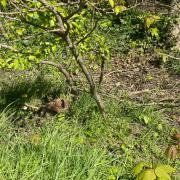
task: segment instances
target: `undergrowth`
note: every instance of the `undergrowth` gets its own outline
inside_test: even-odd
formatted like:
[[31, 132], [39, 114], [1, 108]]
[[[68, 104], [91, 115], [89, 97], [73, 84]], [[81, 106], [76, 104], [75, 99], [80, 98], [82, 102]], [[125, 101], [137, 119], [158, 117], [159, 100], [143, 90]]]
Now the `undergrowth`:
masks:
[[[173, 142], [170, 136], [178, 130], [171, 124], [167, 123], [160, 113], [155, 111], [153, 107], [146, 108], [137, 106], [133, 102], [126, 100], [120, 103], [106, 99], [106, 107], [109, 111], [105, 119], [98, 112], [93, 100], [86, 93], [72, 105], [71, 110], [68, 114], [61, 113], [53, 117], [48, 117], [45, 123], [40, 127], [34, 127], [28, 126], [21, 128], [13, 123], [15, 115], [12, 109], [8, 108], [1, 112], [0, 119], [0, 179], [4, 180], [9, 179], [61, 179], [133, 179], [132, 169], [136, 163], [143, 161], [169, 164], [178, 169], [179, 164], [178, 160], [174, 161], [168, 160], [164, 153], [167, 146]], [[143, 118], [148, 117], [148, 122], [144, 122]]]

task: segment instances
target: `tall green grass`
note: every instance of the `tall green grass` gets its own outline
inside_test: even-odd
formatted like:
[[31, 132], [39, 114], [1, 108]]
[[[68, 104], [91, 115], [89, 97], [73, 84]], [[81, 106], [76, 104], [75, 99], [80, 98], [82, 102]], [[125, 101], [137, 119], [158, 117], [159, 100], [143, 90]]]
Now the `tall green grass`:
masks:
[[48, 124], [39, 130], [29, 132], [24, 130], [20, 130], [14, 129], [10, 122], [11, 116], [9, 116], [3, 111], [0, 116], [0, 179], [3, 180], [15, 179], [19, 180], [38, 179], [48, 180], [53, 179], [83, 179], [107, 179], [108, 173], [108, 169], [110, 166], [112, 159], [110, 160], [104, 150], [96, 147], [94, 147], [84, 141], [82, 134], [82, 129], [74, 125], [73, 126], [68, 122], [56, 122]]

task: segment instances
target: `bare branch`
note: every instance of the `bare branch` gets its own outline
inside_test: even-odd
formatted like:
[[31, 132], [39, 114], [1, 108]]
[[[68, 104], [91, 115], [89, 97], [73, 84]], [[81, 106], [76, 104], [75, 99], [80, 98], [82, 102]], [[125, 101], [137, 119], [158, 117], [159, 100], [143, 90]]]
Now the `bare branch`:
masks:
[[49, 61], [41, 61], [40, 64], [44, 64], [52, 66], [58, 69], [65, 77], [68, 83], [71, 87], [72, 93], [77, 95], [78, 94], [78, 90], [76, 86], [76, 81], [74, 79], [63, 66], [63, 65], [59, 63], [57, 64], [53, 62]]
[[3, 48], [8, 49], [14, 52], [20, 52], [11, 46], [6, 45], [4, 44], [0, 44], [0, 48]]
[[40, 64], [45, 64], [50, 65], [59, 69], [59, 70], [66, 78], [71, 84], [72, 80], [72, 79], [69, 74], [65, 69], [63, 66], [64, 65], [59, 64], [61, 63], [56, 64], [56, 63], [49, 61], [41, 61]]
[[77, 5], [81, 2], [79, 1], [75, 1], [77, 2], [69, 2], [63, 3], [59, 3], [55, 6], [67, 6], [72, 5], [70, 6], [74, 5], [72, 6]]
[[13, 21], [17, 21], [21, 22], [21, 19], [16, 18], [5, 15], [0, 15], [1, 18], [3, 18]]
[[[20, 11], [8, 12], [4, 12], [0, 11], [0, 15], [4, 15], [5, 17], [5, 15], [12, 16], [21, 14], [25, 14], [28, 13], [24, 11]], [[38, 12], [36, 11], [40, 12], [44, 12], [45, 10], [45, 9], [31, 8], [25, 7], [28, 9], [25, 9], [29, 12]]]
[[38, 36], [45, 34], [52, 33], [53, 32], [54, 33], [58, 33], [59, 31], [59, 29], [51, 29], [53, 30], [49, 30], [42, 32], [30, 35], [31, 36], [28, 36], [18, 39], [12, 41], [8, 41], [9, 43], [14, 42], [16, 42], [30, 39], [35, 38]]

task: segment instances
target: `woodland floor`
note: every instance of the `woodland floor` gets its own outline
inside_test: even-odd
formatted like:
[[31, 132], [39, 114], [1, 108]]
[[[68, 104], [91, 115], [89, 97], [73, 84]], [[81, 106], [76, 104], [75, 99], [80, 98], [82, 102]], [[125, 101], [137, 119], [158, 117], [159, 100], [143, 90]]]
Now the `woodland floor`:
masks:
[[126, 58], [126, 59], [114, 57], [111, 63], [110, 70], [105, 73], [103, 87], [102, 89], [105, 89], [104, 93], [105, 97], [106, 95], [116, 99], [119, 99], [123, 97], [127, 97], [134, 101], [135, 101], [139, 104], [146, 106], [155, 105], [159, 110], [164, 112], [170, 120], [173, 120], [173, 122], [180, 123], [180, 113], [179, 109], [180, 105], [180, 74], [173, 74], [171, 70], [167, 69], [167, 67], [163, 65], [157, 60], [149, 56], [144, 56], [142, 57]]
[[[108, 179], [121, 179], [128, 180], [132, 179], [132, 169], [137, 162], [142, 161], [157, 161], [163, 163], [168, 163], [177, 169], [179, 166], [179, 162], [177, 158], [169, 161], [164, 154], [167, 148], [176, 142], [170, 137], [175, 133], [179, 132], [180, 118], [180, 75], [168, 69], [166, 65], [149, 56], [137, 57], [130, 58], [117, 56], [112, 58], [110, 63], [106, 68], [101, 93], [109, 110], [106, 122], [99, 116], [93, 100], [85, 95], [81, 97], [74, 102], [70, 101], [71, 111], [64, 114], [55, 115], [49, 114], [42, 116], [33, 112], [32, 108], [24, 109], [24, 104], [27, 103], [34, 106], [41, 106], [46, 102], [59, 96], [63, 98], [67, 96], [63, 94], [67, 87], [57, 71], [48, 68], [42, 69], [42, 73], [37, 70], [16, 72], [8, 71], [0, 71], [0, 109], [2, 112], [1, 118], [3, 121], [3, 113], [7, 111], [14, 114], [9, 118], [14, 123], [11, 128], [5, 128], [0, 123], [0, 137], [7, 136], [7, 143], [1, 143], [0, 151], [2, 158], [0, 161], [2, 164], [8, 161], [15, 164], [19, 162], [18, 158], [16, 154], [22, 155], [21, 162], [25, 164], [29, 156], [29, 165], [23, 170], [16, 167], [8, 166], [5, 168], [0, 168], [0, 180], [2, 175], [3, 179], [26, 179], [29, 172], [32, 172], [32, 177], [36, 177], [37, 172], [41, 172], [37, 179], [45, 179], [55, 177], [55, 175], [61, 179], [77, 179], [71, 176], [78, 174], [82, 175], [79, 179]], [[39, 171], [45, 168], [41, 163], [44, 156], [44, 152], [48, 155], [44, 160], [47, 164], [49, 171]], [[106, 156], [102, 155], [102, 162], [97, 165], [96, 162], [100, 156], [94, 152], [97, 151]], [[94, 175], [88, 175], [83, 168], [91, 169]], [[58, 171], [59, 166], [60, 161], [64, 173]], [[10, 153], [14, 160], [10, 159], [5, 153]], [[11, 150], [11, 143], [18, 147]], [[52, 138], [51, 146], [46, 146]], [[7, 135], [12, 131], [14, 136]], [[19, 141], [22, 136], [26, 140]], [[35, 160], [40, 165], [33, 164]], [[175, 176], [180, 176], [177, 170]], [[41, 144], [39, 141], [40, 136], [42, 140]], [[92, 163], [91, 153], [94, 159]], [[55, 158], [52, 160], [51, 153]], [[26, 146], [30, 148], [26, 151]], [[17, 176], [13, 172], [18, 172]], [[30, 141], [30, 147], [27, 143]], [[62, 164], [67, 161], [68, 163]]]
[[[106, 67], [103, 80], [101, 94], [105, 98], [109, 98], [116, 101], [120, 102], [126, 100], [130, 100], [136, 103], [137, 106], [154, 106], [158, 112], [162, 112], [167, 119], [176, 126], [180, 126], [180, 113], [179, 109], [180, 105], [180, 74], [175, 74], [164, 65], [153, 57], [146, 55], [148, 56], [136, 57], [112, 57], [110, 64]], [[31, 96], [37, 96], [35, 101], [32, 102], [36, 106], [40, 106], [45, 102], [54, 98], [57, 97], [57, 93], [59, 86], [54, 89], [50, 83], [43, 79], [39, 78], [39, 73], [36, 69], [32, 71], [22, 71], [18, 72], [14, 71], [0, 71], [0, 85], [1, 83], [0, 91], [3, 95], [1, 99], [1, 110], [7, 106], [14, 101], [20, 98], [24, 95]], [[24, 87], [26, 83], [24, 84], [22, 80], [24, 77], [28, 81], [29, 76], [29, 82], [32, 77], [36, 79], [33, 84], [29, 83], [30, 87]], [[54, 77], [56, 77], [55, 83], [62, 79], [57, 78], [59, 73], [55, 71], [55, 75], [50, 73], [46, 76], [54, 81]], [[43, 93], [46, 93], [46, 97], [43, 97]], [[43, 90], [42, 88], [43, 86], [47, 87]], [[16, 88], [19, 86], [18, 91]], [[29, 101], [32, 97], [29, 97]]]

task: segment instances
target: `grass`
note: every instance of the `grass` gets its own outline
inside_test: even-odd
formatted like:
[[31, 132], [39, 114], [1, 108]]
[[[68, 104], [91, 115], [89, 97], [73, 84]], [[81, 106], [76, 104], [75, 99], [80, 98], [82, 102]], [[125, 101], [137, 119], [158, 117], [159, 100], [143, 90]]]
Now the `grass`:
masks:
[[[62, 113], [55, 116], [44, 117], [42, 126], [38, 127], [29, 123], [36, 120], [35, 116], [30, 119], [30, 112], [15, 108], [18, 103], [14, 102], [14, 106], [10, 106], [1, 111], [0, 118], [0, 180], [9, 180], [48, 179], [67, 179], [94, 180], [103, 179], [112, 180], [116, 179], [125, 180], [129, 180], [134, 179], [132, 175], [132, 168], [140, 161], [156, 162], [164, 164], [169, 164], [178, 169], [180, 164], [178, 160], [173, 161], [168, 159], [164, 153], [168, 145], [174, 143], [170, 136], [178, 130], [175, 124], [170, 122], [164, 118], [163, 114], [157, 111], [152, 107], [137, 106], [137, 104], [127, 99], [120, 102], [109, 99], [105, 99], [106, 108], [108, 113], [105, 119], [101, 117], [93, 100], [87, 94], [83, 94], [80, 98], [72, 104], [70, 112], [66, 114]], [[26, 79], [10, 84], [9, 87], [5, 87], [1, 89], [1, 108], [9, 103], [19, 98], [18, 102], [35, 102], [51, 94], [55, 97], [65, 92], [61, 87], [65, 87], [60, 82], [57, 86], [57, 79], [49, 81], [50, 76], [39, 76], [38, 82], [44, 82], [43, 87], [43, 93], [39, 93], [37, 86], [43, 85], [41, 83], [34, 85], [37, 80], [33, 74], [29, 82], [28, 86], [24, 86]], [[19, 121], [26, 122], [24, 126], [20, 127], [18, 123], [14, 122]], [[32, 94], [28, 93], [28, 89], [34, 90]], [[44, 79], [51, 83], [51, 85], [45, 83]], [[26, 98], [22, 97], [23, 93], [27, 94]]]
[[82, 132], [82, 129], [76, 125], [71, 125], [71, 122], [64, 121], [46, 124], [43, 128], [34, 132], [27, 132], [23, 131], [18, 133], [14, 130], [12, 124], [6, 124], [9, 122], [10, 116], [6, 116], [3, 111], [1, 115], [0, 135], [1, 139], [0, 154], [1, 159], [0, 160], [0, 179], [4, 180], [9, 179], [79, 179], [105, 179], [107, 175], [106, 172], [109, 167], [112, 160], [109, 159], [104, 150], [97, 147], [91, 147], [87, 145], [83, 141], [81, 136]]
[[[146, 126], [138, 122], [133, 122], [133, 119], [124, 116], [120, 117], [110, 114], [106, 120], [104, 121], [98, 113], [92, 110], [91, 117], [85, 118], [86, 114], [75, 114], [71, 119], [67, 119], [62, 115], [55, 117], [53, 121], [45, 123], [43, 127], [34, 129], [29, 128], [23, 129], [15, 128], [13, 124], [9, 121], [14, 117], [8, 115], [4, 112], [1, 113], [0, 138], [1, 136], [0, 157], [0, 175], [1, 179], [85, 179], [132, 179], [131, 171], [134, 165], [140, 161], [155, 161], [161, 163], [169, 163], [174, 166], [177, 166], [175, 162], [168, 162], [164, 154], [164, 149], [168, 143], [170, 143], [169, 135], [171, 131], [170, 127], [164, 125], [163, 131], [160, 131], [154, 127], [160, 122], [159, 118], [155, 119], [158, 121]], [[82, 116], [87, 120], [82, 123]]]

